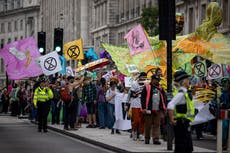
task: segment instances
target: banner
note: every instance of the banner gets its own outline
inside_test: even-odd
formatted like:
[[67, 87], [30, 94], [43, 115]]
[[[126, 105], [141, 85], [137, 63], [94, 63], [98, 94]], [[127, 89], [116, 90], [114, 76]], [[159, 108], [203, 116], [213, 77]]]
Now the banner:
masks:
[[139, 71], [137, 66], [133, 64], [126, 64], [127, 69], [130, 74], [133, 73], [138, 73]]
[[207, 79], [211, 80], [214, 79], [220, 78], [223, 77], [223, 69], [221, 64], [215, 64], [211, 65], [208, 69], [208, 74]]
[[65, 44], [64, 45], [64, 57], [68, 60], [80, 60], [84, 59], [83, 47], [83, 43], [82, 39], [77, 39], [79, 40], [72, 41]]
[[115, 116], [116, 120], [114, 124], [113, 128], [121, 130], [127, 130], [131, 129], [131, 120], [127, 118], [128, 114], [128, 111], [125, 110], [124, 103], [125, 105], [127, 100], [128, 94], [120, 93], [116, 93], [115, 100]]
[[66, 60], [64, 56], [59, 56], [59, 57], [61, 64], [62, 70], [57, 73], [63, 74], [66, 74]]
[[202, 60], [204, 61], [199, 61], [193, 64], [193, 74], [194, 74], [198, 77], [203, 77], [207, 76], [207, 71], [206, 60]]
[[72, 70], [71, 66], [67, 66], [69, 67], [66, 67], [66, 75], [69, 76], [74, 76], [73, 70]]
[[125, 87], [126, 87], [130, 88], [132, 83], [134, 80], [133, 78], [129, 77], [125, 77]]
[[40, 62], [43, 73], [48, 76], [49, 75], [55, 74], [56, 73], [62, 70], [61, 62], [59, 58], [59, 54], [58, 56], [57, 52], [54, 51], [50, 53], [40, 57]]
[[127, 40], [130, 51], [130, 53], [132, 56], [144, 51], [150, 51], [151, 49], [151, 47], [146, 35], [142, 26], [140, 24], [134, 28], [127, 33], [124, 38], [125, 39]]
[[0, 57], [2, 57], [4, 61], [6, 68], [7, 73], [10, 80], [15, 80], [22, 79], [28, 77], [34, 77], [38, 76], [42, 74], [42, 71], [35, 61], [35, 59], [40, 57], [40, 55], [36, 42], [33, 37], [29, 37], [29, 38], [24, 39], [5, 45], [3, 49], [0, 52]]

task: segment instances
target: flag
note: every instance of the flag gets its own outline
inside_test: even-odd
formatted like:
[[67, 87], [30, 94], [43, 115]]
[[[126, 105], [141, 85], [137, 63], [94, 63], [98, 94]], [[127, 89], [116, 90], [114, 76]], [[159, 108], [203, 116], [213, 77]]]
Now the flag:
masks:
[[130, 74], [134, 73], [138, 73], [139, 71], [137, 66], [133, 64], [126, 64], [127, 69]]
[[42, 69], [37, 65], [38, 64], [34, 61], [41, 56], [38, 50], [38, 48], [36, 42], [33, 37], [29, 37], [6, 45], [4, 47], [0, 52], [0, 57], [2, 57], [4, 61], [6, 68], [7, 73], [10, 80], [15, 80], [22, 79], [28, 77], [33, 77], [38, 76], [42, 74]]
[[80, 60], [84, 59], [83, 47], [83, 43], [82, 39], [77, 39], [79, 40], [72, 41], [65, 44], [64, 45], [64, 57], [68, 60], [72, 59], [73, 60]]
[[60, 62], [61, 62], [62, 70], [58, 72], [61, 74], [66, 74], [66, 60], [64, 56], [59, 56]]
[[207, 71], [206, 60], [202, 60], [204, 61], [198, 61], [192, 65], [193, 69], [193, 74], [194, 74], [198, 77], [203, 77], [207, 76]]
[[140, 24], [134, 28], [127, 33], [124, 38], [125, 39], [127, 40], [130, 51], [130, 53], [132, 56], [144, 51], [148, 51], [151, 50], [151, 47], [147, 37], [142, 26]]
[[211, 80], [214, 79], [220, 78], [223, 77], [223, 69], [221, 64], [215, 64], [211, 65], [208, 69], [208, 75], [207, 79]]
[[66, 66], [66, 75], [69, 76], [74, 76], [74, 74], [72, 69], [69, 65], [67, 68]]
[[43, 73], [48, 76], [49, 75], [55, 74], [56, 73], [62, 70], [61, 62], [59, 58], [59, 56], [56, 51], [54, 51], [50, 53], [40, 57], [40, 62]]

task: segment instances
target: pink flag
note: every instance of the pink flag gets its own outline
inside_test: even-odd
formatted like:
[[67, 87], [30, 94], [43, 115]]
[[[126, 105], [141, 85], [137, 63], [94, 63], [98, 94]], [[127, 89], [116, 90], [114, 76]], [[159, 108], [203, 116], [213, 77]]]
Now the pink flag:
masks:
[[39, 53], [37, 45], [33, 37], [30, 37], [25, 39], [17, 41], [14, 42], [6, 45], [4, 47], [0, 52], [0, 57], [2, 57], [4, 61], [9, 79], [14, 80], [16, 80], [28, 77], [34, 77], [39, 75], [42, 74], [42, 70], [35, 61], [36, 58], [40, 57], [40, 53]]
[[125, 36], [124, 39], [127, 39], [128, 45], [130, 49], [131, 52], [130, 53], [132, 56], [144, 51], [148, 51], [151, 50], [151, 47], [149, 42], [144, 31], [143, 27], [140, 24], [128, 32]]

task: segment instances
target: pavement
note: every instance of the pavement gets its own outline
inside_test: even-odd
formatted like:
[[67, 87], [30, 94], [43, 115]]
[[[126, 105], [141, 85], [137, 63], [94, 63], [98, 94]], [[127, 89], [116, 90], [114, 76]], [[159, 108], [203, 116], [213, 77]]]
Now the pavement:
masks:
[[[168, 151], [167, 148], [167, 142], [162, 140], [160, 140], [162, 144], [160, 145], [153, 145], [152, 141], [148, 144], [144, 144], [144, 141], [134, 141], [130, 138], [130, 134], [129, 133], [125, 131], [121, 131], [121, 134], [117, 134], [111, 135], [111, 130], [107, 129], [91, 128], [86, 128], [86, 124], [82, 124], [82, 127], [75, 131], [68, 131], [63, 129], [63, 125], [53, 125], [49, 124], [48, 127], [51, 130], [53, 130], [64, 134], [87, 142], [110, 150], [121, 153], [127, 152], [128, 153], [169, 153], [174, 151]], [[214, 153], [217, 151], [194, 146], [194, 153]]]
[[[86, 128], [86, 124], [82, 124], [82, 127], [75, 131], [65, 130], [63, 129], [64, 125], [54, 125], [48, 124], [48, 129], [51, 130], [67, 135], [71, 137], [76, 138], [82, 141], [84, 141], [103, 148], [108, 149], [115, 152], [122, 153], [126, 152], [129, 153], [170, 153], [174, 151], [172, 150], [167, 150], [167, 142], [162, 140], [159, 141], [161, 141], [161, 145], [153, 145], [152, 141], [150, 141], [150, 144], [144, 144], [144, 141], [133, 141], [130, 137], [130, 133], [129, 133], [125, 131], [121, 131], [121, 134], [117, 134], [111, 135], [111, 130], [109, 129], [90, 128]], [[213, 150], [200, 147], [194, 146], [194, 153], [216, 153], [216, 150]], [[24, 120], [24, 122], [28, 122], [28, 120], [23, 117], [19, 119], [18, 118], [14, 118], [15, 122], [20, 122]], [[36, 122], [32, 121], [30, 122], [34, 123]]]

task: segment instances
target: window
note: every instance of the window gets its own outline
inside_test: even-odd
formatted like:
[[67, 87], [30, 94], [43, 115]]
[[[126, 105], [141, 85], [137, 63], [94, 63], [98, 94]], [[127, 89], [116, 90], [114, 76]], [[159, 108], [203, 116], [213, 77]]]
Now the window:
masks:
[[194, 17], [194, 13], [193, 8], [189, 8], [189, 33], [191, 33], [195, 31], [195, 26]]
[[125, 33], [126, 32], [119, 32], [118, 35], [118, 45], [122, 45], [120, 46], [125, 45], [124, 37]]
[[23, 36], [21, 36], [20, 38], [22, 41], [23, 37]]
[[8, 22], [8, 32], [12, 32], [12, 27], [11, 22]]
[[7, 44], [11, 43], [11, 38], [9, 38], [7, 42]]
[[17, 22], [18, 24], [17, 19], [14, 23], [14, 31], [16, 32], [18, 30], [18, 26]]
[[5, 24], [3, 23], [1, 23], [1, 33], [5, 33]]
[[201, 9], [201, 16], [200, 20], [201, 18], [200, 22], [203, 23], [201, 22], [205, 19], [206, 9], [206, 4], [202, 4]]
[[20, 30], [23, 30], [23, 20], [20, 20]]
[[4, 71], [4, 63], [2, 58], [1, 60], [1, 73], [5, 72]]
[[227, 27], [228, 25], [228, 18], [229, 14], [228, 10], [229, 12], [228, 7], [228, 0], [224, 0], [223, 3], [223, 13], [224, 11], [223, 16], [223, 27]]
[[1, 48], [3, 48], [4, 44], [4, 39], [1, 39], [0, 49]]
[[16, 36], [14, 40], [17, 41], [18, 39]]

